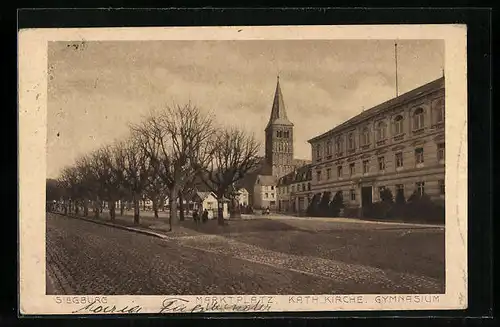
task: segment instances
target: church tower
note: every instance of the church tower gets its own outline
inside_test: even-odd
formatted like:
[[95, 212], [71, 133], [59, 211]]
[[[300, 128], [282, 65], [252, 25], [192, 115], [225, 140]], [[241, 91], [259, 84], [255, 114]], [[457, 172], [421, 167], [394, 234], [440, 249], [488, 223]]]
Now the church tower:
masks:
[[287, 117], [278, 75], [276, 88], [270, 118], [265, 131], [265, 155], [267, 166], [271, 169], [268, 173], [278, 177], [279, 178], [294, 170], [293, 161], [293, 123], [290, 122]]

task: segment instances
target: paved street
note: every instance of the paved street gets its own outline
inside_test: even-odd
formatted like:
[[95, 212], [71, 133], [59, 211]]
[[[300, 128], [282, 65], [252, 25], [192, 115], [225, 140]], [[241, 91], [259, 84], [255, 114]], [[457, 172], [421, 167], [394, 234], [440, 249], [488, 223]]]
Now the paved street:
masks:
[[162, 239], [59, 215], [47, 214], [47, 294], [229, 294], [312, 294], [389, 293], [444, 293], [444, 232], [443, 228], [363, 223], [316, 221], [285, 219], [261, 219], [232, 222], [221, 231], [212, 221], [200, 230], [185, 222], [184, 229], [193, 233]]

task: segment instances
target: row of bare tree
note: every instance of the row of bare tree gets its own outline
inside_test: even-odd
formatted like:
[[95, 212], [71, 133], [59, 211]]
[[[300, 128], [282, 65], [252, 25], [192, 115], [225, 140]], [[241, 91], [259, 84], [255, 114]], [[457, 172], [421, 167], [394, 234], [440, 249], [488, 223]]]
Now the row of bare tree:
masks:
[[94, 215], [98, 217], [101, 211], [100, 207], [103, 201], [108, 201], [110, 219], [114, 220], [116, 216], [116, 204], [120, 199], [122, 216], [125, 201], [132, 201], [134, 209], [134, 223], [138, 224], [140, 217], [139, 200], [146, 198], [152, 201], [154, 213], [158, 217], [158, 208], [163, 205], [162, 201], [168, 198], [170, 211], [169, 220], [171, 230], [177, 226], [179, 221], [177, 204], [183, 205], [183, 200], [190, 196], [196, 187], [196, 183], [200, 181], [215, 194], [219, 202], [218, 219], [219, 224], [224, 224], [222, 202], [224, 198], [231, 200], [232, 213], [237, 209], [235, 183], [242, 179], [250, 171], [258, 167], [259, 163], [258, 153], [260, 145], [252, 135], [233, 127], [224, 127], [217, 125], [214, 117], [204, 113], [195, 106], [189, 104], [182, 106], [175, 105], [163, 111], [152, 112], [138, 124], [130, 125], [130, 134], [128, 138], [100, 148], [78, 159], [74, 165], [64, 169], [58, 181], [58, 187], [63, 189], [67, 199], [74, 203], [73, 210], [78, 214], [79, 206], [83, 207], [83, 215], [88, 216], [88, 205], [92, 203]]

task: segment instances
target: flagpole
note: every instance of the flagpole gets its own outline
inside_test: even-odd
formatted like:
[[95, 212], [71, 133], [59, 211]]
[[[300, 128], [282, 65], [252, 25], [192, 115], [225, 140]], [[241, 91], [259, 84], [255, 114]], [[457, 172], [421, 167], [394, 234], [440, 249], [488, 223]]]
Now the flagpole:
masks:
[[396, 97], [397, 97], [399, 93], [398, 92], [398, 67], [397, 58], [398, 60], [397, 53], [397, 43], [395, 43], [395, 75], [396, 81], [395, 79], [396, 91]]

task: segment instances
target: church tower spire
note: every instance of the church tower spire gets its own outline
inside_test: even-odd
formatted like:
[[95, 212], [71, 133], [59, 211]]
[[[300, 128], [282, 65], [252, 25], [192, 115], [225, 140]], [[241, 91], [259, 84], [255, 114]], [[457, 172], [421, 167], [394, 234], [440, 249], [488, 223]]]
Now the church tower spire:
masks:
[[293, 126], [293, 124], [288, 120], [285, 107], [279, 79], [279, 74], [277, 77], [277, 82], [270, 118], [267, 127], [271, 125], [288, 125]]
[[275, 176], [280, 177], [292, 171], [293, 171], [293, 124], [288, 118], [286, 112], [283, 95], [281, 89], [279, 77], [277, 75], [277, 82], [269, 121], [265, 130], [265, 150], [266, 162], [271, 170], [269, 173]]

